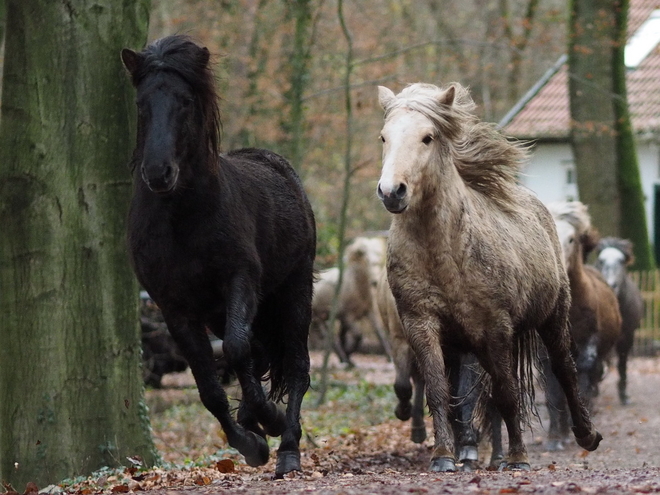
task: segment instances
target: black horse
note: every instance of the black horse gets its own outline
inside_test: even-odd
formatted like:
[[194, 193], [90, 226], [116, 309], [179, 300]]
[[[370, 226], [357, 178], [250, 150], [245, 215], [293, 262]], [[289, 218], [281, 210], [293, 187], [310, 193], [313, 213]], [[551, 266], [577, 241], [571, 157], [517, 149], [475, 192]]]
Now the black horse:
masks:
[[[283, 157], [267, 150], [243, 149], [220, 155], [218, 151], [220, 119], [209, 52], [184, 36], [168, 36], [155, 42], [139, 53], [124, 48], [121, 57], [137, 90], [138, 123], [137, 142], [131, 162], [134, 172], [134, 189], [128, 221], [129, 251], [137, 278], [161, 309], [170, 332], [191, 367], [203, 404], [220, 422], [230, 445], [238, 450], [251, 466], [264, 465], [270, 456], [266, 435], [283, 437], [277, 454], [276, 477], [300, 468], [300, 404], [309, 385], [308, 329], [310, 322], [316, 235], [313, 213], [298, 176]], [[223, 340], [225, 354], [242, 387], [242, 398], [235, 421], [225, 392], [216, 377], [213, 354], [206, 327]], [[286, 414], [275, 406], [288, 394]], [[261, 384], [270, 378], [268, 395]]]

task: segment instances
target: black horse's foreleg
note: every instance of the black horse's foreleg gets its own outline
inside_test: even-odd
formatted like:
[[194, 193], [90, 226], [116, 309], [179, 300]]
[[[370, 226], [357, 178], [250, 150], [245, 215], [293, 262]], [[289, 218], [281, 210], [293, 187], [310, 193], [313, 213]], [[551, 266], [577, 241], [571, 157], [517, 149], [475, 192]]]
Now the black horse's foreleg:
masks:
[[[237, 277], [233, 285], [227, 310], [227, 319], [225, 330], [223, 348], [229, 364], [235, 372], [242, 390], [242, 399], [238, 415], [239, 424], [261, 436], [265, 434], [272, 436], [280, 436], [286, 427], [286, 423], [284, 415], [272, 401], [267, 400], [266, 395], [256, 371], [251, 342], [252, 336], [252, 325], [257, 309], [257, 303], [255, 291], [251, 289], [244, 279]], [[256, 424], [261, 423], [263, 430]]]
[[227, 396], [216, 375], [213, 350], [203, 325], [198, 322], [189, 322], [184, 319], [169, 315], [164, 310], [164, 315], [169, 329], [175, 341], [188, 362], [196, 382], [201, 401], [204, 405], [219, 421], [227, 437], [229, 445], [237, 449], [245, 458], [247, 463], [252, 466], [264, 465], [268, 460], [269, 450], [267, 442], [261, 437], [237, 424], [231, 414]]

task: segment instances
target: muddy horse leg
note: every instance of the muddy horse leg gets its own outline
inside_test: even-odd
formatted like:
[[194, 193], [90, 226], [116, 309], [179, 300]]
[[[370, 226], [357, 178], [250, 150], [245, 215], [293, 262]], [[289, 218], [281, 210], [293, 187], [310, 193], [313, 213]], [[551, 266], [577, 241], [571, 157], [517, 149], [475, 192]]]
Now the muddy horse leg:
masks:
[[546, 347], [551, 364], [552, 371], [556, 377], [564, 392], [573, 423], [573, 432], [578, 445], [587, 450], [592, 451], [596, 449], [602, 437], [592, 424], [587, 407], [580, 399], [578, 391], [577, 374], [576, 367], [570, 352], [571, 338], [568, 325], [568, 294], [560, 294], [556, 310], [544, 324], [539, 327], [538, 332]]
[[564, 393], [557, 379], [552, 371], [550, 361], [546, 354], [542, 359], [542, 364], [545, 381], [545, 385], [546, 405], [549, 417], [548, 437], [545, 447], [547, 451], [558, 451], [564, 449], [564, 443], [568, 434], [568, 411]]
[[412, 415], [411, 434], [411, 440], [415, 443], [423, 443], [427, 437], [426, 428], [424, 419], [425, 413], [424, 404], [425, 398], [425, 385], [424, 380], [421, 374], [417, 369], [416, 364], [413, 364], [412, 376], [414, 393], [413, 391]]
[[269, 451], [268, 445], [265, 439], [240, 425], [233, 419], [226, 394], [217, 377], [212, 347], [204, 327], [201, 323], [189, 321], [163, 311], [168, 328], [178, 346], [189, 364], [197, 385], [200, 398], [205, 407], [218, 419], [226, 435], [229, 445], [237, 449], [245, 458], [247, 463], [252, 466], [259, 466], [264, 464], [268, 461]]
[[513, 470], [529, 470], [530, 468], [527, 452], [522, 438], [520, 400], [520, 388], [518, 382], [518, 372], [514, 355], [514, 345], [510, 339], [499, 338], [489, 340], [486, 360], [481, 360], [482, 366], [490, 373], [492, 381], [492, 402], [497, 408], [506, 426], [509, 440], [506, 468]]
[[449, 381], [446, 375], [444, 357], [439, 338], [440, 332], [436, 318], [425, 315], [402, 315], [401, 318], [406, 336], [413, 336], [408, 338], [425, 382], [426, 388], [427, 403], [433, 419], [434, 433], [434, 447], [431, 460], [430, 471], [439, 472], [449, 472], [456, 471], [453, 434], [449, 420], [450, 390]]

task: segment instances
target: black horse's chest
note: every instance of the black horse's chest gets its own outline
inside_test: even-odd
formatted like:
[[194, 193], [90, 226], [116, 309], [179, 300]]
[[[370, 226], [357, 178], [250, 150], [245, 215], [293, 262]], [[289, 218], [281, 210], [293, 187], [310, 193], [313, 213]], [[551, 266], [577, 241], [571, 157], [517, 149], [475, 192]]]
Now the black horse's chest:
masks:
[[221, 239], [205, 232], [203, 225], [195, 227], [194, 222], [190, 221], [183, 225], [169, 224], [164, 222], [148, 224], [130, 233], [131, 252], [138, 280], [160, 306], [176, 307], [185, 313], [197, 315], [224, 311], [224, 301], [225, 287], [232, 275], [233, 266], [238, 264], [235, 252], [231, 257], [226, 254], [227, 250]]

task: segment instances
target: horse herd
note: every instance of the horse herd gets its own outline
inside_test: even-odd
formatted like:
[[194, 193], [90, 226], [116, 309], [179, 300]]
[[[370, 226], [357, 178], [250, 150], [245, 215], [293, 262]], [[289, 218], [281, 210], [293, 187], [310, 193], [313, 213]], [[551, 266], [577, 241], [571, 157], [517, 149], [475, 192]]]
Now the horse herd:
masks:
[[[619, 239], [598, 239], [585, 206], [578, 202], [544, 205], [515, 180], [528, 151], [473, 115], [474, 104], [467, 90], [455, 82], [443, 88], [427, 84], [411, 84], [398, 94], [380, 86], [378, 98], [384, 111], [382, 171], [376, 193], [392, 217], [386, 247], [381, 238], [356, 240], [346, 251], [347, 266], [339, 293], [337, 353], [346, 361], [361, 342], [357, 322], [364, 318], [387, 331], [378, 334], [396, 365], [397, 418], [412, 421], [412, 441], [425, 441], [424, 398], [433, 420], [434, 443], [430, 470], [443, 472], [474, 466], [479, 433], [488, 427], [493, 447], [492, 465], [520, 471], [530, 468], [521, 426], [533, 409], [535, 377], [544, 376], [551, 419], [548, 444], [560, 449], [571, 431], [580, 447], [594, 451], [602, 438], [592, 423], [589, 409], [612, 347], [619, 357], [619, 397], [626, 404], [626, 361], [641, 314], [641, 297], [624, 269], [632, 260], [630, 243]], [[300, 469], [301, 403], [309, 384], [309, 323], [324, 327], [338, 280], [337, 269], [314, 276], [316, 237], [314, 216], [300, 179], [283, 157], [266, 150], [248, 149], [219, 153], [220, 119], [209, 51], [182, 35], [159, 39], [141, 52], [124, 49], [120, 55], [136, 89], [138, 113], [137, 143], [131, 161], [135, 184], [128, 221], [128, 250], [138, 280], [162, 311], [167, 327], [190, 367], [203, 404], [219, 420], [229, 442], [253, 467], [265, 464], [270, 456], [266, 436], [281, 436], [274, 476]], [[243, 391], [235, 419], [216, 372], [208, 330], [223, 340], [223, 352]], [[506, 424], [508, 453], [502, 451], [501, 420]], [[585, 262], [592, 250], [597, 258], [596, 269]], [[275, 405], [286, 397], [285, 412]]]

